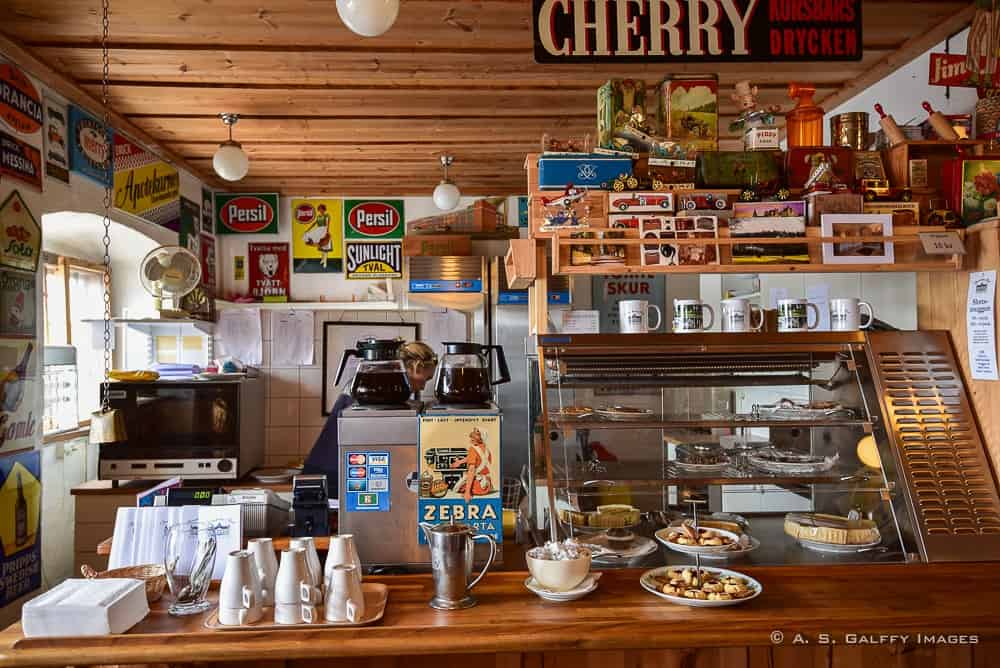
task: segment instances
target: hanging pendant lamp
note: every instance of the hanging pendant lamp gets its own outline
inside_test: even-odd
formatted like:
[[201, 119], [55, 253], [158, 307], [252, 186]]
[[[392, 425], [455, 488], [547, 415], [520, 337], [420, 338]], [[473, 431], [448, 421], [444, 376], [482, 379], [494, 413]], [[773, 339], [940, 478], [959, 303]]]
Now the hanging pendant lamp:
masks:
[[440, 161], [444, 171], [443, 178], [435, 188], [432, 196], [435, 206], [439, 209], [445, 211], [453, 209], [458, 205], [461, 195], [459, 188], [448, 178], [448, 167], [452, 164], [454, 160], [453, 156], [445, 154], [440, 157]]
[[356, 34], [366, 37], [375, 37], [383, 34], [389, 30], [397, 18], [399, 9], [399, 0], [337, 0], [336, 5], [339, 16], [346, 26]]
[[245, 177], [249, 168], [249, 160], [240, 143], [233, 140], [232, 134], [233, 126], [239, 121], [239, 115], [234, 113], [221, 113], [220, 117], [223, 123], [229, 128], [229, 139], [221, 144], [213, 156], [213, 168], [220, 177], [228, 181], [238, 181]]

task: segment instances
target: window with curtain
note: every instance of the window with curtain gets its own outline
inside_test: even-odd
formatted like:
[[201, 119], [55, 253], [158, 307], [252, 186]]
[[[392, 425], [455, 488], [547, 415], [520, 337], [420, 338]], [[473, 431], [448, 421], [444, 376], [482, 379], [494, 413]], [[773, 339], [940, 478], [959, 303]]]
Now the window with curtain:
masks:
[[87, 321], [103, 318], [104, 306], [103, 266], [74, 258], [45, 254], [44, 319], [45, 345], [73, 345], [77, 352], [78, 392], [78, 407], [81, 424], [87, 422], [91, 413], [99, 408], [100, 400], [100, 384], [103, 379], [103, 325]]

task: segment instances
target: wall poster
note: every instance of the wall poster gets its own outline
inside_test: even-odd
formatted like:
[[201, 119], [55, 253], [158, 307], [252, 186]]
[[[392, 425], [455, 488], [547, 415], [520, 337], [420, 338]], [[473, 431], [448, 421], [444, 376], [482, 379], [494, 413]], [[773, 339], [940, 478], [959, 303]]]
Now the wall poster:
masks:
[[33, 341], [22, 339], [0, 339], [0, 454], [36, 446], [36, 438], [41, 435], [41, 415], [36, 416], [33, 412], [41, 393], [41, 381], [38, 375], [38, 360]]
[[45, 126], [44, 137], [45, 171], [47, 176], [68, 183], [70, 166], [67, 142], [68, 130], [66, 105], [45, 99]]
[[201, 283], [213, 291], [216, 289], [216, 261], [215, 238], [203, 232], [201, 235], [199, 247], [202, 273]]
[[249, 294], [258, 301], [269, 302], [287, 302], [289, 298], [290, 273], [289, 268], [289, 245], [286, 241], [276, 243], [248, 243], [249, 281]]
[[27, 451], [0, 458], [0, 543], [3, 553], [0, 559], [0, 608], [4, 607], [21, 597], [40, 588], [42, 583], [41, 536], [41, 509], [42, 493], [40, 451]]
[[103, 187], [111, 183], [110, 134], [99, 120], [74, 104], [68, 107], [69, 129], [69, 144], [70, 166], [72, 171], [82, 174], [95, 181]]
[[0, 269], [0, 337], [19, 337], [34, 338], [36, 334], [36, 282], [34, 274], [4, 269]]
[[[500, 441], [501, 419], [500, 415], [461, 415], [441, 416], [425, 415], [419, 419], [419, 480], [418, 503], [419, 521], [434, 524], [452, 522], [469, 524], [478, 532], [490, 535], [500, 543], [502, 539], [502, 513], [500, 457]], [[427, 544], [423, 532], [418, 530], [419, 544]]]
[[182, 197], [180, 199], [180, 206], [179, 245], [186, 248], [199, 256], [201, 219], [201, 211], [198, 202]]
[[402, 278], [402, 266], [403, 258], [401, 241], [386, 241], [384, 242], [347, 242], [345, 256], [345, 278], [349, 280], [364, 280], [398, 278]]
[[701, 0], [696, 3], [641, 0], [610, 2], [606, 0], [533, 0], [534, 56], [538, 63], [719, 62], [853, 61], [862, 58], [862, 0], [805, 3], [786, 0], [762, 0], [751, 2], [732, 0]]
[[37, 268], [41, 247], [41, 228], [18, 191], [14, 189], [0, 206], [0, 265], [34, 272]]
[[180, 231], [180, 179], [177, 170], [154, 154], [139, 146], [120, 133], [115, 133], [113, 139], [114, 207], [175, 231]]
[[345, 200], [343, 205], [345, 238], [349, 240], [369, 240], [367, 241], [394, 239], [402, 240], [405, 228], [404, 219], [404, 200], [392, 199], [394, 200]]
[[202, 192], [201, 217], [201, 232], [210, 235], [214, 235], [214, 205], [213, 192], [207, 188], [203, 187]]
[[293, 248], [293, 272], [298, 273], [343, 272], [343, 201], [339, 199], [295, 199], [291, 200], [290, 206], [291, 212]]

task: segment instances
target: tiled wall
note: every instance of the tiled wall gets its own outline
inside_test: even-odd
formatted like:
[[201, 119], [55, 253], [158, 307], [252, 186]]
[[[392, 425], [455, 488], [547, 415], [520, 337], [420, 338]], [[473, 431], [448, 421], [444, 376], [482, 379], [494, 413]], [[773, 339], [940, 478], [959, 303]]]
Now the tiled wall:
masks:
[[[326, 420], [322, 413], [321, 401], [322, 391], [322, 339], [324, 322], [347, 322], [366, 321], [391, 323], [400, 321], [421, 323], [423, 339], [437, 350], [438, 335], [433, 324], [439, 320], [433, 312], [315, 311], [314, 341], [315, 347], [313, 365], [278, 368], [271, 366], [272, 350], [270, 311], [262, 310], [263, 356], [262, 373], [265, 379], [266, 413], [265, 417], [266, 439], [265, 443], [266, 465], [271, 466], [295, 465], [301, 463], [311, 450]], [[330, 351], [332, 365], [339, 363], [340, 351]]]

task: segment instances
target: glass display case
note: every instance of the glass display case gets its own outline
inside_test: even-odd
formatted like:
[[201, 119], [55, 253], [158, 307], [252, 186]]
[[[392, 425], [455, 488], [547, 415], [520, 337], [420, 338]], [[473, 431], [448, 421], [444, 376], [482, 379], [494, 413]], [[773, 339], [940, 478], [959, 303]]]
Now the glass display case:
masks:
[[539, 375], [534, 379], [543, 402], [543, 436], [536, 460], [534, 483], [544, 489], [538, 511], [552, 538], [574, 537], [593, 547], [600, 567], [690, 563], [695, 552], [708, 563], [839, 563], [1000, 558], [1000, 511], [996, 484], [947, 334], [912, 332], [848, 333], [647, 335], [539, 335]]

